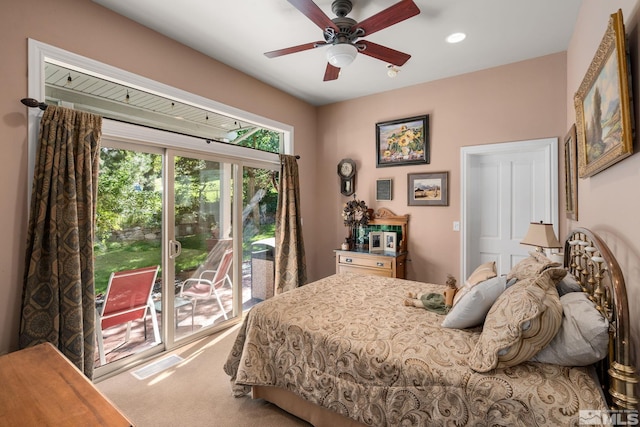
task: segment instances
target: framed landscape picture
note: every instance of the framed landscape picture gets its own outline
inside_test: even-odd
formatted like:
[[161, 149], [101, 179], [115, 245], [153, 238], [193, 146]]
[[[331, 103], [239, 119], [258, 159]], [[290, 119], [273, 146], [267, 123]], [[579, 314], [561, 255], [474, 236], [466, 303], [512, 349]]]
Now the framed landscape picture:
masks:
[[377, 167], [419, 164], [426, 164], [430, 163], [429, 154], [430, 150], [429, 141], [429, 115], [414, 117], [378, 123], [376, 125], [376, 147]]
[[408, 205], [413, 206], [448, 206], [448, 172], [436, 172], [434, 173], [418, 173], [408, 174]]
[[578, 152], [578, 172], [580, 178], [586, 178], [596, 174], [633, 153], [633, 143], [630, 96], [630, 78], [624, 25], [621, 10], [611, 16], [608, 27], [592, 62], [575, 96], [576, 121]]

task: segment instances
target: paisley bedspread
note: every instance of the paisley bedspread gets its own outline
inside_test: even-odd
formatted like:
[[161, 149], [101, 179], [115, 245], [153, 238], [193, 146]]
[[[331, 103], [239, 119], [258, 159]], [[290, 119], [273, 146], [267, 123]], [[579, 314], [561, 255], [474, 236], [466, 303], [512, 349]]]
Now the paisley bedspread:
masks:
[[607, 410], [598, 385], [587, 368], [574, 368], [530, 362], [481, 374], [468, 367], [467, 360], [478, 339], [481, 328], [461, 330], [440, 328], [443, 316], [423, 309], [402, 305], [407, 292], [443, 292], [444, 286], [404, 280], [345, 273], [334, 275], [274, 297], [253, 307], [245, 319], [224, 368], [231, 377], [234, 396], [249, 394], [252, 385], [278, 386], [293, 392], [307, 400], [368, 425], [377, 426], [414, 426], [437, 425], [470, 426], [498, 425], [515, 426], [578, 425], [580, 410]]

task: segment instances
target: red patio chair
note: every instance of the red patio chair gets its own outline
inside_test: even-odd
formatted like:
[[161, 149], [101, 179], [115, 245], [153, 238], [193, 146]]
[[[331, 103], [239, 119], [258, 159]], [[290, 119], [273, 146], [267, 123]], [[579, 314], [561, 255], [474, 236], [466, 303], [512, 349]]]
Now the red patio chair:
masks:
[[144, 320], [148, 311], [150, 312], [153, 327], [155, 343], [160, 343], [160, 336], [154, 303], [152, 299], [152, 290], [159, 270], [157, 266], [115, 272], [111, 274], [102, 309], [96, 310], [96, 323], [98, 347], [101, 365], [106, 365], [103, 338], [103, 330], [126, 323], [127, 327], [125, 338], [126, 343], [129, 339], [132, 320]]
[[[231, 280], [228, 274], [232, 261], [233, 253], [233, 249], [227, 249], [224, 253], [216, 270], [206, 270], [202, 271], [198, 278], [190, 278], [185, 280], [180, 286], [179, 297], [186, 297], [192, 300], [194, 313], [196, 304], [198, 300], [207, 300], [215, 296], [225, 319], [228, 319], [228, 317], [222, 303], [218, 290], [227, 283], [232, 286]], [[206, 277], [212, 277], [209, 279]]]

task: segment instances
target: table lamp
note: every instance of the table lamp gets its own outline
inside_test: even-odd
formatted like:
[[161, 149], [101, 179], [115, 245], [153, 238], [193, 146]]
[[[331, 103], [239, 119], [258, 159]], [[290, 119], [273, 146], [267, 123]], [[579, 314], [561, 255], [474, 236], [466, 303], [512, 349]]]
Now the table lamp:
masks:
[[526, 235], [520, 243], [527, 245], [535, 246], [537, 252], [543, 252], [543, 248], [562, 248], [562, 246], [555, 236], [552, 224], [543, 223], [541, 220], [539, 223], [535, 222], [531, 222]]

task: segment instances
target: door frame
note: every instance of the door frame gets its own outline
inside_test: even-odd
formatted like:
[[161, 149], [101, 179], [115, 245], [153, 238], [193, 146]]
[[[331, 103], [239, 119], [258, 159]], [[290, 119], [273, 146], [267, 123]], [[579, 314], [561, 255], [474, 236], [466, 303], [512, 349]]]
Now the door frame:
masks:
[[473, 159], [478, 156], [491, 155], [507, 155], [513, 153], [539, 152], [543, 150], [546, 170], [544, 187], [547, 191], [550, 198], [545, 220], [550, 221], [553, 225], [556, 235], [558, 235], [558, 205], [558, 138], [545, 138], [539, 139], [461, 147], [461, 269], [461, 277], [468, 277], [471, 270], [467, 265], [469, 261], [468, 251], [470, 235], [469, 229], [471, 213], [468, 201], [471, 195], [468, 189], [472, 176], [469, 169]]

